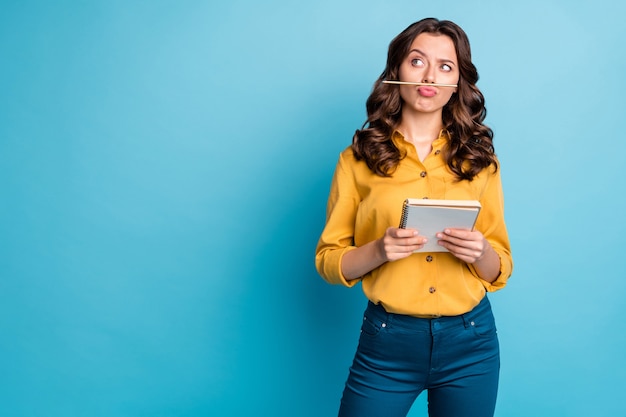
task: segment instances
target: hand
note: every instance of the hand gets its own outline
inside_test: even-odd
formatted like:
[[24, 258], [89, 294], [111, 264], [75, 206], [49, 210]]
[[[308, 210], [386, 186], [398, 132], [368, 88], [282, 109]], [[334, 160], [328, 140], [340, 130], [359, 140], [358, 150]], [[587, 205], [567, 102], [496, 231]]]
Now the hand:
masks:
[[422, 248], [427, 241], [426, 237], [418, 236], [418, 231], [413, 229], [405, 229], [393, 227], [389, 227], [386, 231], [383, 237], [378, 242], [379, 252], [385, 261], [393, 261], [405, 258], [411, 255], [414, 251]]
[[459, 259], [469, 264], [473, 264], [483, 258], [485, 254], [491, 247], [480, 231], [471, 231], [464, 229], [454, 229], [450, 228], [443, 231], [435, 235], [439, 239], [438, 244], [446, 248], [452, 254]]

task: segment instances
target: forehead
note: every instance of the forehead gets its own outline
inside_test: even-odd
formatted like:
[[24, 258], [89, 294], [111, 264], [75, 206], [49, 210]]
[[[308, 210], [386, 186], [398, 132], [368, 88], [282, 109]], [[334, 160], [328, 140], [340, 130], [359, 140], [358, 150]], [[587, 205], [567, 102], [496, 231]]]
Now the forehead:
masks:
[[451, 60], [456, 62], [457, 58], [454, 42], [449, 36], [440, 34], [424, 33], [420, 33], [413, 41], [408, 51], [416, 50], [427, 55], [432, 58]]

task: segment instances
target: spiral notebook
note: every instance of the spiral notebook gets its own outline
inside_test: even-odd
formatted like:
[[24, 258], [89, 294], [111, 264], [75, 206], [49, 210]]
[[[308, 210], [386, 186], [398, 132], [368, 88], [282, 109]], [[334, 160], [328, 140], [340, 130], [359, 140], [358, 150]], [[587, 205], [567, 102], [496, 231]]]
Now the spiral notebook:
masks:
[[482, 205], [476, 200], [447, 200], [425, 199], [406, 199], [403, 204], [400, 228], [409, 228], [418, 230], [420, 235], [426, 237], [428, 240], [424, 247], [416, 252], [447, 252], [447, 249], [437, 244], [436, 233], [442, 232], [446, 228], [459, 228], [472, 230]]

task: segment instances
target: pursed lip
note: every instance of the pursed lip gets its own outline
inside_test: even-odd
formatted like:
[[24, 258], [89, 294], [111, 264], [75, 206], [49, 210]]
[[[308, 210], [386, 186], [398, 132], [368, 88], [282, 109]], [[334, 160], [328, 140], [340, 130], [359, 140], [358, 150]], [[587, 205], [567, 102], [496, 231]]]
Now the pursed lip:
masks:
[[436, 88], [432, 87], [424, 86], [422, 86], [418, 88], [418, 93], [423, 96], [426, 97], [431, 97], [436, 96], [437, 92]]

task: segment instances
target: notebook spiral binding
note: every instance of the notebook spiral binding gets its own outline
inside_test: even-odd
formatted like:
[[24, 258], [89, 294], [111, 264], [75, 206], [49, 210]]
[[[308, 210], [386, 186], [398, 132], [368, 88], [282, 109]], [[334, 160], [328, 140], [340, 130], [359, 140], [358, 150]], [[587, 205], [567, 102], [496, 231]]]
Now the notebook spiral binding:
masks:
[[408, 215], [409, 209], [408, 202], [406, 199], [403, 204], [402, 213], [402, 214], [399, 227], [404, 229], [406, 226], [406, 224], [408, 219]]

